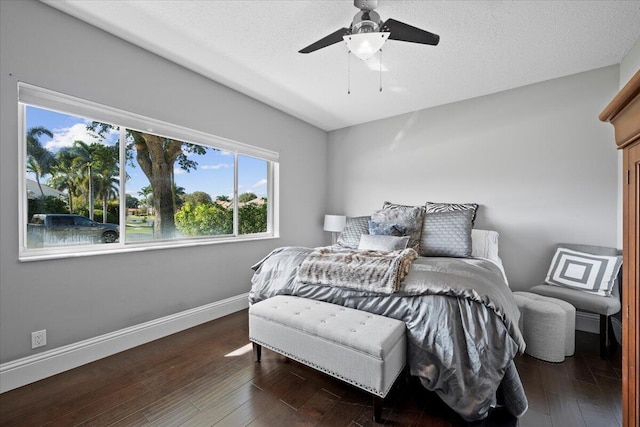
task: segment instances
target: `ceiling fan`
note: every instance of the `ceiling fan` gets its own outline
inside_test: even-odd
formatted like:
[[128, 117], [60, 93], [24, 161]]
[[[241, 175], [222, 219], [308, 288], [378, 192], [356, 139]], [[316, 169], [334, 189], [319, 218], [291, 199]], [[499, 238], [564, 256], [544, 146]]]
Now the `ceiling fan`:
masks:
[[344, 40], [352, 53], [362, 60], [368, 59], [381, 49], [387, 39], [437, 46], [439, 39], [438, 35], [393, 19], [388, 19], [383, 22], [375, 10], [378, 6], [378, 0], [354, 0], [354, 6], [360, 10], [355, 16], [349, 28], [344, 27], [300, 50], [299, 53], [310, 53]]

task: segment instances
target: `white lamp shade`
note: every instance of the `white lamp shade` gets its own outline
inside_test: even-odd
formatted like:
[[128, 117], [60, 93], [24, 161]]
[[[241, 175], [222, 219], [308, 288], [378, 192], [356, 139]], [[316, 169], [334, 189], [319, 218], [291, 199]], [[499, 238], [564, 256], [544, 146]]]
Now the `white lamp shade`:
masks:
[[340, 215], [325, 215], [324, 220], [324, 230], [332, 232], [341, 232], [344, 228], [346, 224], [346, 216]]
[[357, 57], [362, 60], [367, 60], [376, 54], [382, 47], [390, 35], [390, 32], [371, 32], [367, 33], [354, 34], [343, 36], [343, 38], [351, 52]]

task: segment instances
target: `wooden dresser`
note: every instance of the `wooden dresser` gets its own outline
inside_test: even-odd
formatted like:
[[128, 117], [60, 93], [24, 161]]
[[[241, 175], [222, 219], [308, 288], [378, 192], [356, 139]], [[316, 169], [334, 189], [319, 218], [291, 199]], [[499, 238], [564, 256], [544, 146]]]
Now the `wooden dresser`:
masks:
[[639, 235], [640, 221], [640, 69], [614, 98], [599, 116], [600, 120], [611, 123], [614, 127], [616, 144], [623, 152], [623, 274], [622, 299], [623, 347], [622, 362], [623, 374], [622, 385], [623, 427], [639, 427], [640, 408], [639, 383], [638, 377], [640, 330], [639, 324], [640, 288], [640, 239]]

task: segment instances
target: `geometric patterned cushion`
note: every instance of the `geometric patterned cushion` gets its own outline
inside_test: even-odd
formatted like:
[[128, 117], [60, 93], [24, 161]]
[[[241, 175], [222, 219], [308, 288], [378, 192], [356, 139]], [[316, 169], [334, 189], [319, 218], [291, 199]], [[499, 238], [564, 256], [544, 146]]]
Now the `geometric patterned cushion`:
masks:
[[445, 212], [453, 211], [458, 210], [473, 210], [472, 225], [475, 221], [477, 210], [479, 206], [478, 204], [474, 203], [457, 204], [453, 203], [442, 203], [426, 202], [425, 207], [426, 213]]
[[545, 282], [550, 285], [574, 289], [602, 296], [609, 296], [622, 262], [622, 256], [612, 256], [596, 255], [572, 250], [565, 248], [557, 248], [552, 260]]
[[420, 241], [420, 255], [424, 256], [441, 257], [467, 257], [471, 256], [472, 246], [471, 235], [473, 210], [455, 210], [453, 211], [437, 212], [425, 214], [421, 240]]
[[369, 234], [369, 224], [370, 216], [363, 216], [359, 217], [355, 217], [347, 218], [345, 226], [338, 238], [336, 244], [346, 248], [357, 249], [360, 242], [360, 238], [362, 234]]

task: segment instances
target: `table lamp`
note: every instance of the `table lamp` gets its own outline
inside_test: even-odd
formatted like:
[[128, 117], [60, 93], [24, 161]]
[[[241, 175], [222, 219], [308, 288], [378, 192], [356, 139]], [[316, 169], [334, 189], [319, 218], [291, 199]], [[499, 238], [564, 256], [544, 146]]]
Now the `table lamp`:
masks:
[[324, 220], [324, 230], [332, 232], [332, 242], [335, 246], [337, 237], [337, 233], [339, 233], [344, 229], [346, 222], [346, 216], [340, 215], [325, 215]]

